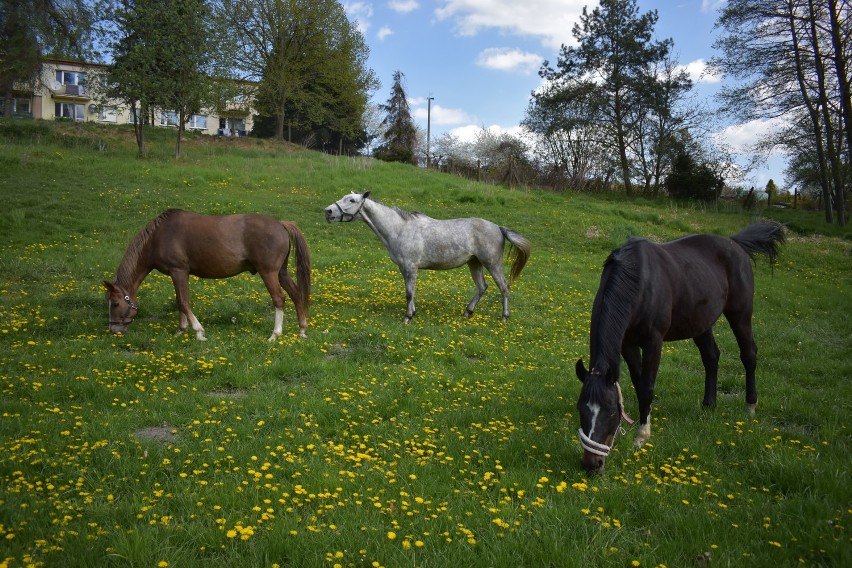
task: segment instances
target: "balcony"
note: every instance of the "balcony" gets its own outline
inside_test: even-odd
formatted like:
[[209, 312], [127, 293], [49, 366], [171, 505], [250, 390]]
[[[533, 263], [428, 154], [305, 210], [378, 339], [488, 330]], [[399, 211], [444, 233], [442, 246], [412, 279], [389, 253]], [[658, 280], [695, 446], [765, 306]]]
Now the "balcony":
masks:
[[89, 100], [90, 98], [88, 91], [85, 85], [67, 84], [58, 84], [57, 82], [52, 90], [54, 96], [68, 97], [69, 98], [79, 100]]

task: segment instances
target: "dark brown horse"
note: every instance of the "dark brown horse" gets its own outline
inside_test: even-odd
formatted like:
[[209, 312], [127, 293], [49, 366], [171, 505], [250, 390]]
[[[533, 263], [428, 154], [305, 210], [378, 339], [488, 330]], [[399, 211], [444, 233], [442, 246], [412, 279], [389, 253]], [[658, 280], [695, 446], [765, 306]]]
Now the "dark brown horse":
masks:
[[746, 401], [749, 412], [753, 413], [757, 403], [755, 376], [757, 348], [752, 333], [754, 279], [751, 262], [756, 253], [767, 254], [773, 264], [784, 238], [783, 227], [773, 223], [755, 223], [730, 238], [712, 235], [691, 235], [663, 244], [655, 244], [644, 239], [632, 238], [612, 252], [605, 263], [592, 312], [590, 335], [590, 370], [586, 371], [581, 358], [576, 365], [576, 374], [583, 383], [577, 405], [581, 422], [579, 437], [584, 450], [582, 464], [588, 472], [602, 472], [605, 459], [613, 445], [624, 411], [619, 380], [621, 356], [625, 359], [638, 400], [640, 420], [636, 440], [637, 447], [650, 438], [650, 412], [663, 341], [692, 339], [699, 349], [705, 372], [704, 406], [713, 407], [716, 402], [718, 361], [720, 353], [713, 335], [713, 325], [723, 313], [735, 335], [746, 376]]
[[[113, 333], [124, 333], [138, 311], [137, 290], [148, 274], [154, 269], [172, 278], [180, 313], [179, 334], [184, 332], [190, 323], [198, 340], [205, 340], [204, 329], [190, 309], [189, 300], [189, 275], [210, 279], [228, 278], [243, 272], [260, 273], [275, 307], [275, 322], [270, 342], [282, 334], [284, 297], [282, 287], [294, 302], [299, 322], [299, 335], [305, 337], [310, 289], [310, 255], [304, 236], [294, 223], [256, 214], [239, 214], [224, 216], [208, 216], [177, 209], [169, 209], [148, 223], [131, 241], [118, 268], [114, 282], [104, 281], [109, 300], [109, 330]], [[295, 247], [297, 285], [290, 276], [287, 267], [290, 250]]]

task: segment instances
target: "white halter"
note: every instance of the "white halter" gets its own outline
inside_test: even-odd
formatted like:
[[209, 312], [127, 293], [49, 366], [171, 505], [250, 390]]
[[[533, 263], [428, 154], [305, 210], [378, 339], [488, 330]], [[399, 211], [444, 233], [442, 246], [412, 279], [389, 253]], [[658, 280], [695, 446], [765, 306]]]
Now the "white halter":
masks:
[[[604, 457], [608, 456], [614, 446], [616, 438], [621, 429], [620, 423], [612, 440], [612, 445], [608, 446], [594, 441], [583, 432], [581, 427], [578, 432], [580, 443], [585, 450], [593, 454]], [[617, 380], [615, 384], [618, 394], [618, 401], [620, 413], [620, 420], [623, 419], [629, 424], [633, 424], [633, 420], [625, 413], [622, 393], [619, 382]]]

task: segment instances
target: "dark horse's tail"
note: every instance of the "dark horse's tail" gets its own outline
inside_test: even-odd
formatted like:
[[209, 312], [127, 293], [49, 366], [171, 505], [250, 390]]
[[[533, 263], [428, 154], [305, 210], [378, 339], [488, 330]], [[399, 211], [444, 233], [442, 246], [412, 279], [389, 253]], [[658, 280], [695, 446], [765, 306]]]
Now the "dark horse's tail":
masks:
[[765, 254], [769, 257], [770, 265], [774, 266], [777, 257], [779, 252], [779, 246], [784, 243], [785, 237], [782, 224], [773, 222], [756, 222], [729, 238], [742, 247], [753, 261], [756, 254]]
[[512, 263], [510, 279], [513, 281], [520, 277], [521, 272], [530, 257], [531, 247], [530, 241], [520, 234], [506, 227], [500, 226], [500, 229], [504, 237], [513, 247], [510, 257]]
[[303, 234], [295, 223], [287, 221], [280, 221], [282, 225], [290, 236], [291, 244], [291, 248], [295, 247], [296, 276], [298, 292], [300, 300], [306, 312], [309, 304], [311, 281], [311, 267], [310, 254], [307, 243]]

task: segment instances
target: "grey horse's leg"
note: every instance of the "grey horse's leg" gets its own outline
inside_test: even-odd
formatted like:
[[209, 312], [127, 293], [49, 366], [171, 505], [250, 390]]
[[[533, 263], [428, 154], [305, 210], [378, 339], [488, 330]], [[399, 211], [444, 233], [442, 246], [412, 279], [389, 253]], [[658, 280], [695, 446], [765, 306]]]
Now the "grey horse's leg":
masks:
[[417, 276], [417, 268], [413, 266], [401, 266], [400, 268], [405, 282], [406, 298], [407, 305], [406, 314], [403, 320], [405, 324], [409, 323], [415, 314], [415, 292]]
[[477, 258], [473, 258], [467, 263], [476, 288], [475, 294], [467, 306], [464, 313], [464, 317], [470, 317], [473, 313], [479, 301], [487, 289], [488, 286], [485, 280], [482, 265]]
[[504, 321], [510, 318], [509, 305], [509, 285], [502, 268], [502, 264], [501, 262], [494, 265], [487, 267], [494, 281], [502, 295], [502, 320]]

